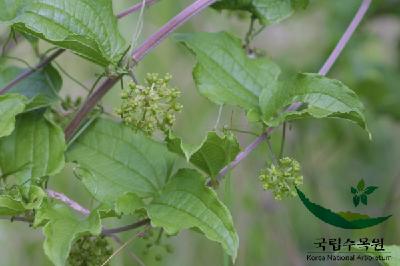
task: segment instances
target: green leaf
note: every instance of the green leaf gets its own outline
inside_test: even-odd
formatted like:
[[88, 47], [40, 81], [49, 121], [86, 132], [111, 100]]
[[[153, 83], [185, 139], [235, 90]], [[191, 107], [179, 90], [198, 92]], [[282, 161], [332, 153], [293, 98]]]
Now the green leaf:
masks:
[[216, 2], [213, 6], [215, 9], [220, 10], [226, 9], [229, 10], [242, 10], [250, 12], [254, 16], [259, 20], [261, 24], [268, 24], [277, 23], [283, 20], [292, 15], [295, 10], [301, 8], [305, 8], [308, 4], [308, 0], [223, 0]]
[[43, 201], [43, 200], [47, 195], [43, 190], [43, 189], [37, 186], [33, 185], [31, 186], [25, 186], [19, 187], [19, 196], [17, 199], [14, 195], [14, 199], [15, 199], [21, 202], [25, 210], [29, 210], [36, 209], [40, 207]]
[[377, 189], [379, 188], [375, 186], [368, 186], [364, 191], [365, 194], [367, 195], [371, 194]]
[[101, 231], [101, 223], [99, 215], [97, 211], [92, 213], [89, 217], [82, 217], [72, 211], [70, 208], [63, 204], [47, 203], [41, 208], [40, 208], [35, 216], [34, 226], [44, 226], [43, 231], [46, 239], [43, 246], [45, 253], [53, 264], [57, 266], [64, 266], [69, 254], [73, 241], [86, 233], [89, 233], [93, 235], [98, 235]]
[[353, 203], [356, 208], [358, 206], [360, 201], [360, 197], [356, 195], [357, 196], [353, 196]]
[[357, 187], [358, 191], [361, 192], [364, 190], [365, 186], [365, 181], [362, 179], [358, 182]]
[[205, 179], [197, 172], [193, 170], [180, 171], [174, 177], [170, 178], [173, 164], [177, 156], [169, 152], [166, 146], [151, 139], [135, 132], [123, 124], [104, 119], [99, 119], [76, 140], [67, 153], [67, 161], [78, 162], [77, 174], [91, 194], [100, 201], [115, 209], [116, 213], [130, 214], [139, 209], [146, 209], [154, 226], [163, 226], [168, 233], [177, 233], [180, 229], [197, 227], [210, 239], [221, 243], [229, 255], [235, 257], [238, 243], [237, 235], [233, 227], [232, 219], [227, 209], [218, 199], [215, 193], [205, 185]]
[[111, 64], [116, 64], [121, 58], [126, 49], [125, 42], [118, 29], [116, 18], [113, 13], [111, 0], [22, 0], [16, 1], [4, 0], [0, 0], [0, 10], [6, 10], [0, 13], [0, 21], [5, 21], [19, 31], [33, 35], [61, 47], [71, 50], [77, 54], [98, 64], [104, 66]]
[[27, 100], [24, 96], [17, 94], [8, 94], [4, 95], [0, 95], [0, 137], [8, 136], [12, 133], [15, 127], [15, 119], [16, 115], [24, 111]]
[[181, 156], [185, 157], [188, 162], [190, 159], [191, 155], [196, 148], [191, 145], [188, 144], [183, 142], [181, 138], [180, 138], [175, 135], [170, 131], [165, 140], [167, 145], [168, 150], [172, 152]]
[[25, 209], [21, 202], [13, 199], [11, 196], [7, 195], [1, 195], [0, 198], [0, 215], [11, 216], [17, 215], [22, 213], [26, 210]]
[[168, 149], [173, 152], [185, 157], [187, 161], [191, 163], [213, 178], [217, 176], [220, 170], [235, 158], [240, 151], [240, 147], [236, 137], [232, 134], [228, 134], [221, 137], [215, 132], [208, 132], [207, 136], [197, 148], [193, 149], [189, 149], [187, 145], [183, 144], [182, 140], [170, 133], [166, 140]]
[[126, 193], [117, 199], [115, 206], [115, 209], [116, 213], [121, 214], [129, 215], [130, 214], [134, 214], [136, 210], [141, 209], [145, 207], [145, 205], [143, 201], [140, 197], [133, 193]]
[[239, 242], [238, 236], [233, 225], [232, 218], [227, 208], [219, 201], [215, 192], [205, 185], [205, 179], [196, 170], [182, 169], [175, 175], [165, 187], [161, 193], [147, 208], [148, 214], [151, 219], [152, 225], [163, 227], [168, 234], [175, 234], [183, 229], [192, 228], [198, 228], [211, 240], [219, 242], [230, 256], [235, 260]]
[[91, 194], [100, 201], [113, 205], [120, 196], [128, 192], [134, 193], [141, 198], [150, 197], [160, 192], [171, 173], [175, 156], [168, 151], [165, 146], [141, 134], [135, 132], [128, 127], [120, 123], [105, 119], [98, 119], [76, 140], [67, 153], [67, 160], [71, 162], [76, 162], [80, 165], [77, 170], [77, 174]]
[[[275, 127], [286, 121], [308, 117], [322, 118], [329, 117], [344, 118], [352, 121], [358, 124], [368, 132], [363, 112], [363, 105], [355, 93], [339, 81], [331, 79], [315, 74], [305, 74], [301, 73], [296, 75], [294, 79], [273, 84], [265, 88], [260, 98], [260, 104], [264, 122], [269, 126]], [[295, 102], [299, 102], [303, 103], [303, 107], [298, 110], [292, 111], [285, 111], [288, 106]]]
[[197, 63], [193, 71], [193, 76], [197, 87], [200, 93], [218, 105], [225, 104], [239, 106], [248, 110], [253, 110], [259, 113], [259, 96], [265, 87], [270, 86], [275, 83], [280, 73], [279, 67], [271, 61], [265, 58], [252, 59], [248, 57], [242, 47], [240, 40], [225, 32], [218, 33], [204, 33], [182, 34], [176, 35], [176, 39], [184, 44], [196, 55]]
[[41, 112], [36, 111], [20, 115], [17, 119], [14, 132], [9, 136], [0, 139], [0, 168], [3, 176], [14, 175], [21, 184], [30, 179], [35, 179], [46, 176], [55, 174], [62, 170], [64, 166], [64, 157], [65, 145], [64, 134], [61, 128], [44, 116]]
[[357, 189], [353, 187], [351, 187], [351, 192], [352, 194], [356, 194], [357, 193]]
[[[25, 96], [29, 99], [29, 103], [27, 103], [26, 110], [30, 110], [39, 108], [44, 107], [50, 105], [59, 99], [57, 94], [60, 90], [62, 86], [62, 80], [60, 75], [56, 69], [50, 65], [48, 65], [43, 69], [36, 72], [20, 82], [11, 89], [8, 93], [18, 93]], [[9, 67], [0, 70], [0, 87], [4, 86], [10, 82], [22, 72], [27, 70], [16, 67]]]
[[22, 4], [24, 0], [0, 0], [0, 21], [7, 21], [11, 20], [16, 16], [18, 9]]
[[23, 187], [18, 187], [13, 189], [6, 194], [0, 195], [0, 215], [9, 215], [11, 216], [21, 214], [27, 210], [31, 210], [36, 209], [40, 207], [46, 194], [40, 187], [35, 186]]
[[359, 197], [361, 198], [361, 202], [365, 205], [369, 204], [368, 203], [367, 195], [365, 194], [363, 194]]

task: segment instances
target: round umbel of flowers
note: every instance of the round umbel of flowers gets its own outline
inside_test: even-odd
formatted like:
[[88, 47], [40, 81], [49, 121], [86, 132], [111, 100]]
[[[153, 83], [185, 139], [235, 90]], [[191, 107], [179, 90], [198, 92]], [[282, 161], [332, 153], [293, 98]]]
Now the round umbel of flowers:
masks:
[[123, 121], [123, 122], [131, 127], [135, 130], [139, 130], [143, 132], [147, 135], [151, 135], [157, 130], [161, 130], [162, 132], [166, 132], [171, 129], [175, 121], [175, 115], [182, 110], [182, 105], [177, 100], [180, 95], [180, 91], [176, 88], [170, 87], [169, 83], [172, 77], [169, 73], [160, 78], [159, 74], [147, 74], [146, 80], [144, 85], [140, 85], [133, 83], [129, 84], [128, 88], [123, 90], [121, 94], [122, 102], [121, 106], [116, 111]]
[[279, 160], [277, 165], [273, 164], [268, 168], [262, 170], [259, 178], [265, 190], [271, 190], [276, 200], [280, 200], [284, 198], [293, 197], [297, 195], [296, 186], [303, 184], [303, 177], [301, 174], [301, 168], [299, 163], [295, 160], [291, 158], [286, 157], [279, 159]]

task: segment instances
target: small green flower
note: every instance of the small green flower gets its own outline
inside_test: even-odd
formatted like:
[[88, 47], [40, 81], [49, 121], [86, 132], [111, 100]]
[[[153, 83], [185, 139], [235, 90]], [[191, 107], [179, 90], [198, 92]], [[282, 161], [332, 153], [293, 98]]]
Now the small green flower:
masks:
[[280, 200], [284, 198], [293, 197], [297, 195], [296, 189], [295, 187], [303, 184], [303, 177], [301, 174], [301, 168], [299, 163], [295, 160], [291, 158], [285, 157], [280, 159], [278, 165], [271, 164], [269, 168], [263, 170], [259, 178], [261, 181], [265, 190], [271, 190], [276, 200]]
[[123, 90], [121, 94], [122, 105], [114, 111], [120, 116], [124, 123], [132, 127], [133, 129], [141, 131], [148, 135], [152, 135], [156, 129], [165, 132], [171, 129], [176, 119], [174, 116], [182, 110], [182, 105], [176, 101], [180, 95], [180, 91], [178, 89], [169, 87], [169, 83], [172, 77], [170, 74], [167, 74], [161, 79], [158, 74], [153, 73], [151, 74], [147, 74], [145, 85], [130, 84], [128, 89]]

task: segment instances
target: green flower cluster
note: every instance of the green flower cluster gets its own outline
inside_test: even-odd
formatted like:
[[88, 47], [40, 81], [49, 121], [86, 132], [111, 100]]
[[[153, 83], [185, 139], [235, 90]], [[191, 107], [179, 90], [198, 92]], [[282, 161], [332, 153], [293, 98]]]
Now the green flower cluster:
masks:
[[68, 266], [96, 266], [101, 265], [113, 254], [113, 250], [111, 246], [104, 236], [83, 236], [76, 241], [72, 247], [68, 259]]
[[273, 164], [268, 168], [263, 170], [259, 178], [261, 181], [265, 190], [271, 190], [276, 200], [280, 200], [284, 198], [293, 197], [297, 195], [295, 187], [303, 183], [303, 176], [301, 175], [301, 171], [300, 164], [295, 160], [291, 158], [285, 157], [279, 160], [279, 164], [277, 166]]
[[171, 75], [167, 74], [161, 79], [158, 74], [147, 74], [145, 85], [130, 84], [128, 88], [123, 90], [121, 95], [122, 101], [122, 105], [115, 112], [121, 117], [125, 124], [130, 125], [133, 129], [142, 131], [148, 135], [152, 135], [156, 129], [166, 132], [172, 127], [175, 121], [175, 115], [182, 110], [182, 105], [176, 101], [180, 95], [180, 91], [178, 89], [169, 87], [169, 83], [172, 77]]

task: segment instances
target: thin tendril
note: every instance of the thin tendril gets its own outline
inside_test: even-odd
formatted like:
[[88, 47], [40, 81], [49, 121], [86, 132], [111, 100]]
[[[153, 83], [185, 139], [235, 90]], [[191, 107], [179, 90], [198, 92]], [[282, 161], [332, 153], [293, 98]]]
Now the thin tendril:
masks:
[[117, 255], [126, 247], [136, 238], [141, 236], [143, 234], [135, 234], [130, 238], [115, 251], [101, 266], [105, 266], [111, 259]]
[[87, 95], [87, 98], [91, 95], [99, 82], [100, 82], [101, 78], [103, 78], [105, 75], [105, 73], [102, 73], [95, 81], [91, 88], [90, 89]]
[[222, 115], [223, 105], [220, 105], [218, 112], [217, 120], [216, 121], [214, 126], [214, 130], [215, 130], [217, 129], [220, 122], [221, 117]]
[[136, 48], [138, 40], [141, 34], [143, 27], [143, 18], [144, 12], [146, 5], [146, 0], [142, 0], [142, 4], [138, 19], [138, 23], [137, 23], [135, 31], [132, 38], [131, 46], [131, 50], [129, 54], [131, 54], [134, 49]]
[[70, 74], [59, 64], [55, 61], [54, 62], [54, 63], [64, 75], [65, 75], [79, 86], [83, 88], [85, 91], [89, 92], [90, 90], [87, 86], [80, 82], [79, 80], [75, 78]]
[[278, 161], [272, 147], [272, 145], [269, 138], [266, 139], [266, 140], [268, 148], [268, 150], [270, 154], [271, 159], [274, 163], [278, 164]]
[[2, 57], [6, 59], [15, 60], [22, 63], [28, 67], [29, 69], [33, 69], [35, 68], [31, 66], [27, 61], [17, 57], [4, 55]]
[[253, 37], [252, 32], [253, 34], [254, 28], [254, 23], [256, 19], [255, 16], [251, 16], [251, 19], [248, 31], [246, 34], [245, 39], [245, 48], [248, 49], [251, 41], [252, 41]]
[[259, 35], [266, 27], [266, 25], [264, 25], [260, 27], [260, 30], [259, 28], [256, 32], [255, 31], [251, 37], [253, 39]]
[[233, 128], [227, 128], [227, 130], [228, 130], [240, 133], [247, 134], [255, 136], [259, 136], [260, 135], [256, 133], [251, 131], [244, 130]]
[[7, 38], [5, 43], [4, 44], [2, 48], [2, 57], [4, 57], [6, 53], [7, 47], [9, 44], [11, 40], [15, 34], [13, 31], [10, 31], [10, 32]]

